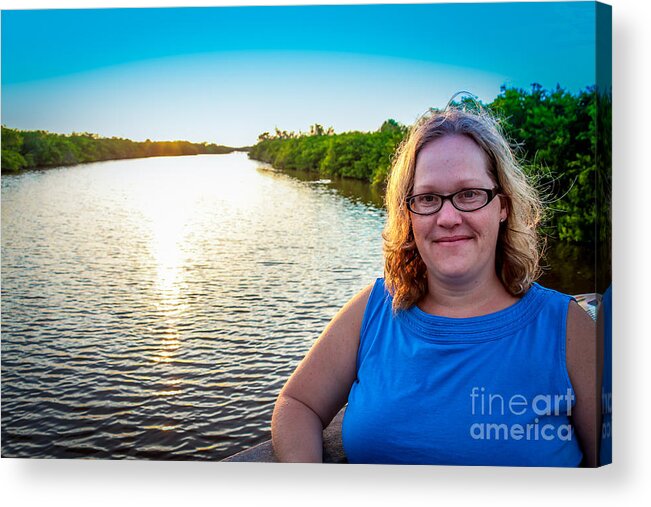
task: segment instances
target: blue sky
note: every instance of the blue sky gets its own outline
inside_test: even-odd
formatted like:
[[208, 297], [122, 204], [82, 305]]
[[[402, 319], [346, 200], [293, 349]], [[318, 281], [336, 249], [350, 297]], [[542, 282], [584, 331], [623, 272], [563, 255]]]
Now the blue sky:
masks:
[[2, 124], [18, 129], [41, 129], [65, 133], [85, 131], [140, 140], [184, 139], [240, 146], [254, 143], [259, 133], [277, 128], [304, 132], [315, 122], [338, 130], [376, 130], [387, 117], [409, 124], [430, 106], [443, 106], [456, 91], [469, 90], [488, 102], [499, 93], [501, 84], [528, 88], [535, 81], [550, 89], [558, 84], [574, 92], [594, 83], [595, 63], [594, 6], [592, 2], [535, 3], [176, 8], [2, 11]]

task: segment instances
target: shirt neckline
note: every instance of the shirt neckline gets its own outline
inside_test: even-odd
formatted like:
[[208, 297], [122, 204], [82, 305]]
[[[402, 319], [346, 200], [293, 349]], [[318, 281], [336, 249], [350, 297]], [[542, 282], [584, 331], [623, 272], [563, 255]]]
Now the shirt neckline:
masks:
[[441, 343], [458, 343], [481, 342], [496, 340], [511, 334], [526, 325], [536, 317], [544, 291], [539, 284], [533, 283], [523, 297], [508, 307], [486, 315], [464, 318], [445, 317], [426, 313], [415, 305], [409, 309], [398, 313], [398, 319], [412, 330], [416, 336], [427, 341]]

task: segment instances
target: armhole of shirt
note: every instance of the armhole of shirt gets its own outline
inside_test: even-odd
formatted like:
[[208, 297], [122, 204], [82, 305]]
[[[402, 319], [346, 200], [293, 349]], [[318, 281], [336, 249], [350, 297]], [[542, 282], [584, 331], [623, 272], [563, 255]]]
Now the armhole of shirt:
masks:
[[561, 330], [560, 328], [559, 350], [561, 370], [561, 383], [564, 384], [564, 388], [569, 389], [573, 397], [572, 407], [574, 407], [576, 399], [575, 392], [572, 384], [570, 378], [567, 366], [567, 319], [571, 302], [576, 300], [572, 296], [568, 296], [565, 300], [560, 321]]
[[368, 329], [372, 311], [377, 305], [376, 301], [379, 297], [376, 292], [380, 291], [384, 294], [384, 278], [378, 278], [375, 283], [368, 298], [364, 313], [360, 330], [359, 342], [356, 359], [356, 375], [359, 370], [360, 364], [360, 356]]

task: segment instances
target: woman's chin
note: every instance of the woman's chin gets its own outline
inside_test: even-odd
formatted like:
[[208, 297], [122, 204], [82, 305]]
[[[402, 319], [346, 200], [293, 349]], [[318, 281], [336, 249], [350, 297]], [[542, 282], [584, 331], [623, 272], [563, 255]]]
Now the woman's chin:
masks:
[[443, 282], [447, 282], [456, 284], [468, 282], [473, 279], [476, 275], [473, 271], [471, 266], [465, 266], [453, 266], [439, 267], [435, 270], [431, 271], [435, 278]]

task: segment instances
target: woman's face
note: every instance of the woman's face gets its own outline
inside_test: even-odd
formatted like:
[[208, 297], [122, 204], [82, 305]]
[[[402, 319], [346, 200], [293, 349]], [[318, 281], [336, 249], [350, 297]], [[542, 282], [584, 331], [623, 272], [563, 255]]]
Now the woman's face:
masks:
[[[495, 276], [495, 259], [500, 220], [507, 218], [507, 210], [500, 197], [496, 197], [487, 206], [472, 212], [463, 212], [456, 209], [449, 200], [444, 201], [442, 208], [434, 214], [425, 216], [411, 213], [412, 226], [417, 248], [428, 270], [428, 275], [445, 284], [465, 284], [479, 283]], [[448, 135], [430, 142], [421, 149], [416, 160], [413, 195], [429, 192], [447, 195], [468, 188], [482, 188], [491, 189], [497, 186], [489, 172], [489, 163], [484, 151], [469, 137], [461, 135]]]

